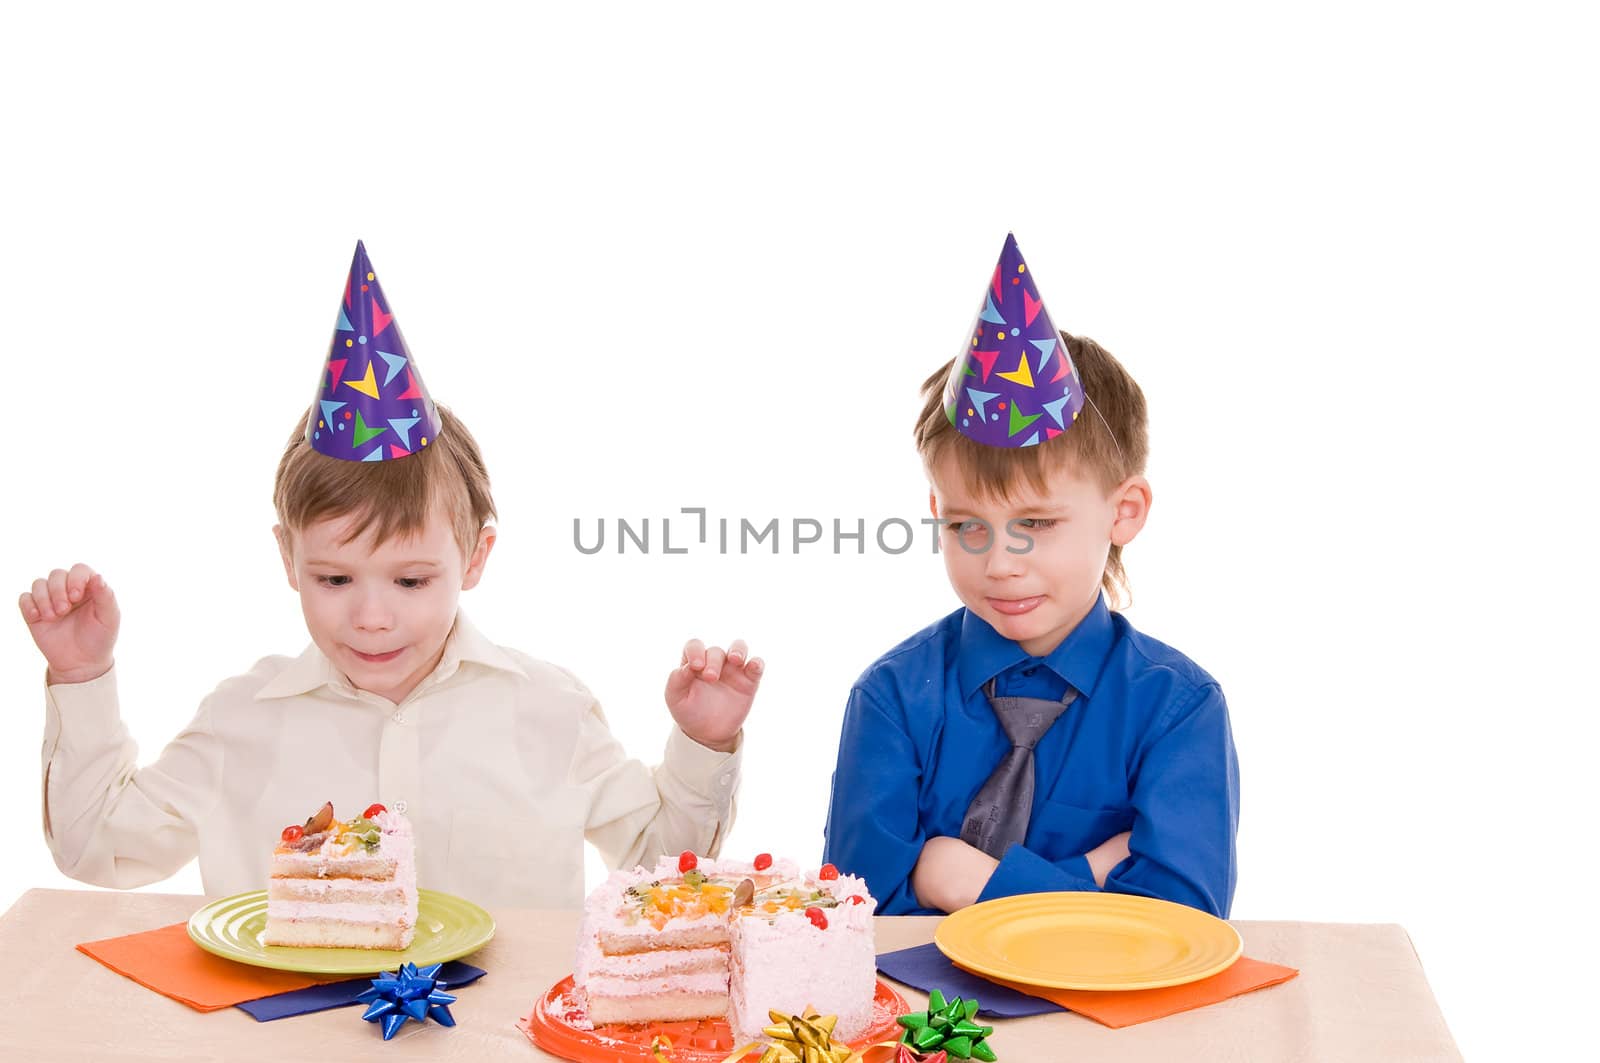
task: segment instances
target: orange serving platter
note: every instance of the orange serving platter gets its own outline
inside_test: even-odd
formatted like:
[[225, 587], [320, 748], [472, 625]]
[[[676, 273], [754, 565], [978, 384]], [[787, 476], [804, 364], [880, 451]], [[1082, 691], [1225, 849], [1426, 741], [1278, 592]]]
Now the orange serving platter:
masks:
[[[726, 1020], [707, 1020], [624, 1025], [613, 1024], [587, 1028], [582, 1009], [572, 999], [573, 980], [570, 976], [553, 986], [536, 1004], [531, 1014], [516, 1023], [534, 1044], [545, 1051], [579, 1063], [632, 1063], [663, 1058], [674, 1063], [722, 1063], [738, 1044]], [[909, 1011], [905, 1000], [892, 988], [879, 979], [876, 989], [873, 1026], [851, 1046], [860, 1047], [897, 1038], [902, 1031], [895, 1019]], [[759, 1053], [752, 1052], [745, 1058], [756, 1059]]]

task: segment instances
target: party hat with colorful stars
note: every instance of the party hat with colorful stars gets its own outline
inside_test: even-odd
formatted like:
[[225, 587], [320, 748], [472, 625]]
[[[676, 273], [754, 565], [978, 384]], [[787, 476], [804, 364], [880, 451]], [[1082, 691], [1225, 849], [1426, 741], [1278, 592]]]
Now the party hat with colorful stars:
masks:
[[1084, 403], [1084, 389], [1063, 342], [1041, 300], [1032, 272], [1028, 269], [1013, 235], [1008, 235], [967, 344], [955, 363], [945, 388], [945, 412], [959, 432], [980, 443], [1000, 447], [1029, 447], [1054, 437], [1072, 426]]
[[358, 241], [346, 284], [331, 345], [307, 427], [307, 436], [314, 450], [331, 457], [355, 461], [380, 461], [408, 456], [437, 438], [440, 428], [439, 415], [421, 379], [362, 243]]

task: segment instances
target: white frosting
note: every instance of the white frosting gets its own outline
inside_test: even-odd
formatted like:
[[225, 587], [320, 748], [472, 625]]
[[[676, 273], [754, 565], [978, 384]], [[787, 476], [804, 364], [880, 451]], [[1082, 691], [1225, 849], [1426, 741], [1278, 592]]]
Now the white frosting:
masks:
[[711, 969], [727, 972], [729, 951], [726, 946], [703, 948], [669, 948], [638, 953], [613, 955], [600, 952], [591, 953], [592, 962], [587, 971], [593, 976], [606, 976], [626, 978], [656, 978], [677, 973]]
[[408, 891], [405, 884], [392, 879], [316, 878], [279, 878], [269, 881], [268, 896], [273, 899], [358, 903], [405, 903], [408, 893], [414, 894], [415, 886]]
[[396, 923], [403, 925], [415, 925], [415, 914], [404, 904], [377, 905], [359, 904], [333, 904], [309, 901], [286, 901], [268, 900], [267, 918], [293, 921], [310, 919], [351, 924]]
[[724, 966], [721, 970], [692, 973], [682, 973], [656, 978], [618, 978], [606, 976], [593, 976], [586, 982], [585, 989], [589, 995], [616, 998], [674, 993], [711, 994], [727, 995], [729, 987], [729, 970]]

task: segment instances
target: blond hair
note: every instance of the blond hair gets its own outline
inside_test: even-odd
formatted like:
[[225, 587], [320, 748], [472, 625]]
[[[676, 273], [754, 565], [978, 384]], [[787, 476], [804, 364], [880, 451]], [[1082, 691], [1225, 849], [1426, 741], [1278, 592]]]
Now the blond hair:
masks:
[[[946, 453], [953, 455], [965, 488], [977, 497], [1009, 501], [1024, 482], [1041, 492], [1047, 490], [1049, 473], [1064, 464], [1093, 477], [1107, 493], [1130, 477], [1144, 474], [1148, 451], [1147, 405], [1141, 388], [1123, 366], [1094, 340], [1061, 333], [1088, 400], [1072, 428], [1038, 445], [1012, 448], [983, 445], [958, 432], [948, 415], [943, 396], [954, 358], [922, 384], [924, 403], [915, 431], [916, 446], [925, 466], [931, 470]], [[1125, 607], [1131, 597], [1119, 545], [1112, 544], [1101, 581], [1113, 609]]]
[[378, 543], [420, 532], [435, 508], [442, 508], [465, 555], [471, 556], [482, 528], [495, 516], [488, 475], [480, 450], [466, 426], [445, 407], [438, 406], [441, 427], [437, 436], [409, 456], [373, 463], [332, 458], [313, 449], [306, 437], [306, 426], [313, 413], [309, 409], [287, 442], [276, 472], [273, 501], [280, 524], [292, 534], [324, 519], [358, 515], [344, 542], [353, 542], [372, 530]]

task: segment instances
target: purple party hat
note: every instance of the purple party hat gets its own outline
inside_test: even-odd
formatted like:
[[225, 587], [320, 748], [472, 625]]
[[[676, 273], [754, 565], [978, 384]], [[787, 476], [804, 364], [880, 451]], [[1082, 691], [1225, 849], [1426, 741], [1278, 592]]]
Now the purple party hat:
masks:
[[405, 457], [436, 439], [440, 429], [439, 415], [421, 379], [362, 243], [358, 241], [340, 306], [334, 334], [307, 427], [307, 438], [315, 450], [330, 457], [355, 461], [378, 461]]
[[951, 423], [964, 435], [980, 443], [1000, 447], [1029, 447], [1054, 437], [1072, 426], [1084, 403], [1084, 389], [1063, 342], [1039, 296], [1035, 280], [1022, 257], [1014, 236], [1008, 234], [968, 343], [957, 358], [945, 386], [944, 406]]

